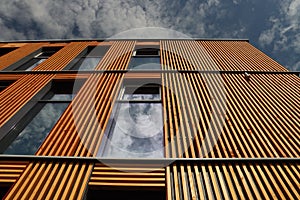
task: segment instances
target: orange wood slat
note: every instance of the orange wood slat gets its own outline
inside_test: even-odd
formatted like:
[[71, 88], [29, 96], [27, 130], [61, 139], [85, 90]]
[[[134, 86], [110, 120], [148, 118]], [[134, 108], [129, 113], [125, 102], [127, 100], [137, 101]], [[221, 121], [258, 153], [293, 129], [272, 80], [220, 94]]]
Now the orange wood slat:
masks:
[[6, 54], [5, 55], [0, 57], [0, 70], [4, 69], [9, 66], [20, 60], [26, 56], [36, 51], [48, 43], [35, 43], [33, 44], [29, 44], [22, 46], [15, 50]]
[[[299, 87], [294, 86], [299, 84], [299, 79], [294, 75], [251, 75], [251, 81], [247, 82], [242, 75], [226, 74], [222, 75], [214, 74], [176, 74], [163, 74], [163, 104], [166, 109], [163, 116], [170, 122], [165, 127], [166, 157], [201, 157], [205, 156], [214, 157], [275, 157], [280, 156], [299, 157], [299, 118]], [[194, 166], [195, 173], [199, 174], [200, 169], [204, 175], [203, 180], [207, 188], [200, 187], [198, 193], [192, 190], [196, 182], [199, 186], [200, 178], [192, 179], [194, 173], [189, 166], [174, 165], [167, 170], [167, 188], [173, 188], [173, 193], [168, 192], [168, 198], [180, 199], [188, 197], [192, 198], [197, 194], [202, 198], [233, 198], [248, 199], [265, 198], [269, 195], [274, 196], [293, 198], [298, 195], [297, 187], [290, 182], [283, 170], [287, 167], [279, 167], [279, 171], [274, 172], [274, 167], [264, 168], [265, 173], [262, 166], [248, 165], [238, 166]], [[161, 59], [164, 69], [193, 70], [197, 69], [206, 70], [274, 70], [285, 71], [285, 69], [277, 63], [264, 55], [246, 42], [199, 42], [161, 41], [161, 47], [162, 55]], [[287, 187], [279, 187], [274, 191], [270, 183], [266, 181], [270, 173], [275, 173], [274, 180], [280, 180], [281, 184], [288, 182], [294, 193], [289, 192]], [[218, 141], [211, 152], [206, 151], [212, 148], [213, 141]], [[214, 116], [219, 113], [224, 113], [223, 119]], [[210, 134], [216, 131], [220, 133], [220, 137], [215, 139], [216, 134]], [[239, 179], [230, 179], [230, 176], [243, 177]], [[208, 139], [208, 143], [203, 142], [204, 138]], [[173, 180], [169, 179], [173, 171]], [[290, 168], [289, 175], [293, 174]], [[188, 139], [193, 137], [193, 142]], [[226, 106], [223, 105], [226, 99]], [[181, 183], [181, 188], [177, 183]], [[235, 188], [236, 184], [240, 185]]]
[[54, 78], [52, 79], [57, 80], [66, 80], [68, 79], [72, 80], [81, 79], [85, 79], [89, 78], [90, 74], [56, 74]]
[[[53, 74], [40, 74], [36, 75], [31, 74], [25, 75], [11, 85], [4, 91], [0, 94], [0, 128], [8, 120], [24, 105], [48, 83], [49, 83], [54, 76]], [[39, 65], [33, 70], [41, 70], [45, 69], [50, 70], [60, 70], [73, 59], [85, 48], [86, 48], [89, 43], [79, 44], [81, 43], [72, 43], [67, 46], [60, 51], [56, 53], [40, 65]], [[58, 65], [57, 64], [63, 56], [64, 60]], [[33, 46], [37, 46], [34, 43]]]
[[4, 43], [0, 44], [1, 47], [21, 47], [26, 45], [29, 43]]
[[[58, 156], [62, 155], [69, 156], [87, 156], [96, 155], [103, 134], [111, 112], [114, 100], [122, 79], [123, 74], [91, 74], [78, 94], [66, 110], [48, 136], [38, 151], [36, 155], [51, 155]], [[23, 173], [20, 179], [16, 183], [6, 198], [13, 196], [20, 196], [31, 198], [37, 198], [39, 194], [44, 198], [65, 198], [71, 196], [75, 199], [81, 199], [87, 186], [83, 183], [87, 181], [93, 169], [93, 164], [59, 163], [41, 163], [37, 162], [29, 165], [30, 171]], [[108, 65], [108, 69], [125, 69], [129, 61], [134, 44], [134, 41], [130, 42], [117, 42], [113, 43], [109, 51], [110, 56], [105, 56], [99, 64], [97, 69], [101, 69]], [[47, 64], [38, 66], [39, 69], [47, 69]], [[43, 191], [48, 191], [45, 197]], [[117, 47], [122, 45], [122, 49]], [[77, 45], [79, 48], [83, 45]], [[67, 61], [61, 61], [67, 64]], [[54, 69], [62, 69], [58, 67]]]
[[[178, 180], [176, 181], [171, 181], [169, 199], [183, 199], [184, 197], [188, 198], [203, 199], [298, 199], [300, 195], [299, 179], [295, 173], [287, 173], [287, 171], [291, 171], [297, 164], [292, 162], [290, 163], [277, 163], [271, 164], [267, 162], [265, 163], [242, 163], [213, 163], [192, 165], [190, 175], [188, 175], [189, 168], [189, 164], [172, 165], [170, 173], [171, 180]], [[184, 168], [180, 171], [180, 175], [175, 178], [175, 175], [177, 175], [176, 168]], [[234, 173], [227, 174], [226, 170], [230, 172], [230, 167]], [[189, 182], [185, 183], [185, 179], [188, 177]]]
[[0, 76], [0, 81], [5, 80], [9, 80], [7, 81], [12, 80], [14, 81], [17, 80], [23, 76], [24, 75], [16, 74], [4, 74], [6, 75], [3, 74], [1, 75]]
[[[221, 56], [227, 63], [223, 62], [224, 65], [220, 65], [220, 69], [225, 70], [253, 70], [264, 71], [262, 70], [269, 71], [287, 71], [287, 69], [280, 65], [280, 64], [273, 60], [265, 54], [260, 51], [247, 42], [237, 41], [231, 42], [233, 41], [198, 41], [207, 51], [209, 51], [211, 56], [214, 57], [217, 55]], [[242, 62], [245, 65], [241, 65]]]
[[50, 70], [61, 70], [66, 66], [74, 59], [78, 56], [78, 54], [84, 50], [88, 45], [93, 45], [97, 43], [93, 42], [72, 42], [57, 52], [45, 61], [43, 62], [39, 65], [34, 68], [33, 71]]
[[0, 185], [9, 185], [9, 186], [13, 184], [23, 171], [28, 163], [27, 162], [23, 162], [11, 161], [10, 162], [6, 161], [1, 161], [0, 164]]
[[128, 187], [146, 187], [165, 188], [165, 169], [158, 166], [157, 167], [153, 166], [148, 167], [146, 166], [129, 166], [125, 167], [123, 166], [119, 167], [114, 163], [111, 168], [110, 166], [105, 166], [99, 163], [95, 165], [94, 169], [89, 182], [89, 186], [100, 189], [102, 187], [118, 186], [127, 188]]

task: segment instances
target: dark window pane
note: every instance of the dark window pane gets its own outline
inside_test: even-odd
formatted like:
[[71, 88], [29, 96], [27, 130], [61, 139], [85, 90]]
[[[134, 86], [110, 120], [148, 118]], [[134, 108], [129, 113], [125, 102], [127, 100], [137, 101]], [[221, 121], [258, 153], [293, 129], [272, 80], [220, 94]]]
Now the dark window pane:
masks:
[[118, 105], [119, 109], [118, 115], [113, 126], [113, 130], [110, 131], [109, 139], [106, 142], [106, 146], [104, 150], [104, 157], [114, 157], [123, 158], [134, 157], [139, 158], [150, 157], [155, 158], [164, 157], [163, 142], [163, 132], [162, 109], [162, 105], [153, 103], [122, 103]]
[[62, 47], [46, 47], [42, 48], [42, 53], [37, 56], [39, 57], [47, 57], [47, 58], [51, 56], [60, 50]]
[[129, 64], [128, 69], [161, 69], [160, 62], [160, 57], [132, 57]]
[[0, 81], [0, 92], [5, 89], [15, 81]]
[[158, 56], [159, 54], [159, 49], [155, 48], [140, 48], [142, 49], [137, 49], [136, 52], [136, 56]]
[[36, 62], [32, 65], [30, 66], [26, 69], [24, 70], [26, 71], [30, 71], [35, 67], [45, 61], [47, 59], [35, 59], [38, 61]]
[[12, 143], [8, 147], [4, 152], [4, 154], [12, 154], [31, 155], [35, 153], [53, 127], [68, 105], [68, 103], [48, 103], [43, 107], [18, 135]]
[[16, 48], [8, 47], [10, 48], [0, 48], [0, 57], [12, 51], [18, 49]]
[[78, 70], [82, 71], [87, 70], [94, 70], [98, 63], [100, 62], [101, 58], [102, 57], [97, 57], [95, 58], [81, 58], [78, 63], [76, 63], [74, 67], [73, 66], [72, 70]]
[[91, 48], [90, 46], [88, 49], [88, 51], [86, 55], [88, 57], [103, 57], [110, 47], [111, 46], [96, 46]]
[[15, 70], [21, 70], [30, 71], [35, 67], [45, 61], [47, 59], [35, 58], [34, 58], [30, 60]]

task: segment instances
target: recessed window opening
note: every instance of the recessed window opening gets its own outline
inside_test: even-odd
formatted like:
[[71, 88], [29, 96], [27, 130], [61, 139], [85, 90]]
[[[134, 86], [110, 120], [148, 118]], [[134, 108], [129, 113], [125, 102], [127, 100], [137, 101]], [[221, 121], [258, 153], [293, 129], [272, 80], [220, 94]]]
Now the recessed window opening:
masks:
[[160, 62], [160, 51], [158, 47], [152, 46], [143, 46], [135, 49], [131, 58], [130, 62], [128, 66], [128, 69], [141, 70], [145, 69], [146, 70], [157, 70], [161, 69]]
[[103, 57], [110, 47], [111, 46], [98, 45], [100, 46], [90, 46], [86, 48], [84, 55], [79, 58], [77, 58], [78, 61], [69, 69], [71, 70], [82, 70], [80, 71], [89, 70], [94, 70]]
[[41, 52], [38, 53], [31, 59], [16, 69], [17, 70], [21, 70], [30, 71], [37, 66], [42, 63], [55, 53], [61, 49], [63, 47], [44, 47]]
[[0, 81], [0, 92], [4, 90], [5, 89], [15, 81]]
[[9, 47], [5, 48], [0, 48], [0, 57], [4, 55], [17, 49], [17, 47]]
[[114, 106], [113, 112], [110, 118], [110, 122], [99, 150], [98, 155], [105, 157], [124, 158], [143, 158], [147, 157], [152, 158], [159, 158], [164, 157], [163, 142], [163, 126], [162, 109], [160, 85], [156, 84], [129, 85], [125, 83], [120, 91], [118, 99]]
[[160, 100], [161, 94], [159, 85], [151, 84], [146, 84], [148, 85], [144, 85], [141, 87], [137, 85], [125, 85], [122, 89], [120, 95], [121, 93], [121, 95], [120, 99], [123, 100], [138, 101], [143, 101], [143, 100], [147, 101], [156, 100]]
[[50, 89], [42, 96], [38, 95], [32, 99], [30, 103], [34, 103], [34, 105], [25, 115], [21, 120], [20, 119], [0, 142], [0, 153], [5, 154], [28, 155], [32, 155], [36, 152], [47, 136], [57, 121], [63, 113], [69, 104], [75, 96], [73, 89], [74, 81], [67, 81], [63, 82], [59, 81], [53, 81], [50, 86]]
[[158, 53], [160, 52], [159, 49], [155, 48], [143, 48], [135, 50], [134, 56], [157, 56], [161, 55]]

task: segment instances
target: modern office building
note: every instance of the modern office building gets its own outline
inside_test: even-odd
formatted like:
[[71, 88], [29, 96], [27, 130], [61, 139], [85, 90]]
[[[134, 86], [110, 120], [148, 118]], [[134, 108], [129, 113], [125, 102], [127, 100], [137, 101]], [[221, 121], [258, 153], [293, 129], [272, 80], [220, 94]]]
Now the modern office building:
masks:
[[250, 44], [248, 40], [171, 39], [167, 40], [101, 40], [27, 41], [0, 42], [0, 194], [3, 199], [267, 199], [300, 199], [300, 83], [299, 72], [291, 72]]

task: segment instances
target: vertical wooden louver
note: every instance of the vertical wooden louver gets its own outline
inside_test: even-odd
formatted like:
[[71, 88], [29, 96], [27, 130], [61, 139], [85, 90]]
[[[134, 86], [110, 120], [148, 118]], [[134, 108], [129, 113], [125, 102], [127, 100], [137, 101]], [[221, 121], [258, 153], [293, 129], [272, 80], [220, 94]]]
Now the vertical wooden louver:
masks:
[[[200, 158], [202, 157], [223, 158], [238, 157], [242, 158], [271, 157], [299, 157], [299, 121], [299, 79], [294, 75], [251, 75], [250, 82], [246, 80], [243, 74], [179, 73], [163, 74], [163, 82], [165, 86], [163, 93], [163, 103], [165, 110], [164, 116], [169, 123], [165, 126], [166, 156], [171, 157]], [[299, 182], [297, 181], [299, 165], [294, 163], [286, 163], [282, 165], [273, 165], [265, 162], [263, 166], [254, 164], [249, 165], [236, 163], [229, 165], [220, 163], [213, 163], [208, 165], [186, 164], [179, 163], [167, 166], [167, 183], [168, 199], [208, 198], [249, 199], [255, 199], [266, 198], [269, 194], [274, 195], [278, 198], [292, 198], [299, 197]], [[206, 41], [197, 42], [193, 41], [161, 41], [162, 59], [164, 69], [183, 70], [231, 70], [286, 71], [286, 69], [256, 49], [246, 42]], [[273, 181], [283, 184], [288, 184], [288, 187], [275, 186], [275, 190], [270, 189]], [[285, 169], [290, 176], [283, 179], [280, 178]], [[246, 177], [241, 182], [236, 177]], [[268, 174], [268, 178], [259, 178]], [[294, 189], [290, 193], [289, 186]], [[266, 190], [264, 187], [271, 184]]]
[[[92, 74], [62, 116], [48, 136], [36, 155], [61, 156], [79, 156], [83, 157], [96, 155], [102, 137], [111, 112], [116, 92], [119, 89], [123, 74]], [[93, 168], [93, 164], [83, 163], [39, 162], [34, 162], [29, 165], [9, 193], [6, 198], [15, 197], [34, 198], [75, 199], [82, 199], [91, 173]], [[135, 41], [129, 42], [114, 42], [110, 49], [99, 64], [96, 69], [125, 69], [128, 63]]]
[[0, 57], [0, 70], [4, 69], [9, 66], [15, 63], [23, 58], [28, 55], [36, 51], [48, 43], [36, 43], [34, 44], [28, 44], [21, 47], [5, 55]]
[[[166, 185], [166, 199], [300, 199], [300, 151], [299, 147], [300, 141], [300, 79], [296, 75], [276, 73], [287, 72], [285, 68], [245, 41], [221, 41], [161, 40], [160, 46], [162, 70], [172, 70], [172, 72], [160, 72], [162, 80], [162, 96], [164, 127], [165, 157], [178, 159], [163, 169], [158, 164], [124, 163], [120, 160], [111, 166], [89, 159], [76, 157], [86, 157], [97, 156], [102, 139], [124, 78], [158, 78], [158, 73], [132, 73], [108, 72], [111, 70], [126, 70], [136, 41], [111, 41], [103, 43], [88, 41], [65, 43], [41, 43], [23, 44], [16, 50], [0, 57], [0, 70], [5, 68], [43, 47], [54, 46], [65, 46], [61, 50], [33, 69], [35, 71], [48, 71], [40, 74], [0, 74], [0, 80], [12, 80], [16, 81], [0, 93], [0, 128], [4, 125], [47, 84], [54, 79], [86, 79], [84, 84], [48, 135], [35, 155], [42, 156], [70, 156], [75, 158], [34, 158], [34, 161], [0, 161], [0, 187], [12, 186], [4, 199], [83, 199], [88, 187], [97, 190], [129, 189], [164, 190]], [[72, 62], [88, 45], [112, 45], [98, 64], [96, 70], [109, 70], [104, 73], [95, 72], [65, 73], [57, 73]], [[249, 77], [233, 71], [252, 71]], [[272, 73], [255, 75], [255, 71], [267, 71]], [[216, 73], [219, 69], [223, 73]]]
[[[40, 74], [36, 75], [32, 74], [27, 74], [29, 75], [25, 75], [10, 86], [3, 92], [1, 93], [0, 100], [0, 127], [6, 122], [24, 105], [36, 94], [54, 77], [54, 74]], [[34, 70], [60, 70], [64, 67], [76, 57], [83, 49], [87, 47], [87, 44], [74, 43], [70, 43], [70, 44], [38, 66]]]

